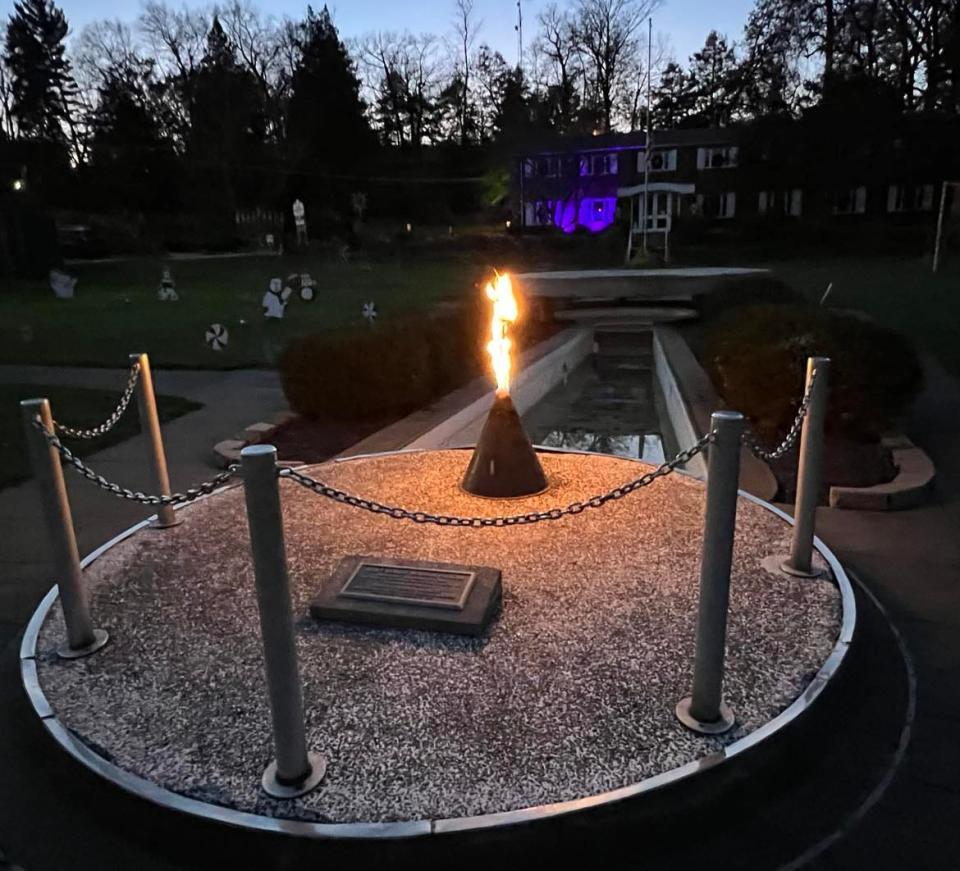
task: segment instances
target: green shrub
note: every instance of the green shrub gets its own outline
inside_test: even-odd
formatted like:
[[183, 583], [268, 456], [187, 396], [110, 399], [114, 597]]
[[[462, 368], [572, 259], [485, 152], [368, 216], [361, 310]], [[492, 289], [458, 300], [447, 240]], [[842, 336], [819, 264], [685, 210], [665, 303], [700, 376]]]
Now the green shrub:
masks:
[[280, 368], [284, 390], [291, 407], [308, 418], [377, 419], [409, 413], [474, 377], [481, 371], [484, 329], [480, 321], [480, 306], [471, 304], [442, 310], [434, 315], [402, 318], [387, 325], [379, 324], [368, 331], [342, 335], [316, 334], [295, 340], [281, 356]]
[[831, 360], [828, 430], [856, 440], [874, 440], [906, 410], [922, 386], [922, 368], [915, 352], [904, 336], [856, 316], [833, 313], [808, 305], [764, 305], [733, 309], [713, 324], [706, 337], [706, 365], [716, 387], [729, 406], [744, 412], [761, 435], [771, 440], [786, 434], [802, 396], [807, 356], [828, 356]]
[[[285, 396], [294, 410], [310, 419], [373, 420], [402, 416], [459, 387], [489, 369], [486, 345], [489, 335], [489, 305], [482, 293], [475, 293], [466, 302], [443, 305], [431, 314], [401, 318], [366, 331], [343, 335], [319, 334], [299, 338], [286, 347], [279, 364]], [[512, 332], [517, 353], [557, 329], [552, 323], [545, 323], [531, 308], [520, 319]]]
[[769, 275], [759, 274], [724, 278], [718, 282], [710, 292], [696, 296], [695, 300], [704, 321], [713, 321], [731, 309], [763, 304], [802, 304], [805, 300], [803, 295], [781, 280]]

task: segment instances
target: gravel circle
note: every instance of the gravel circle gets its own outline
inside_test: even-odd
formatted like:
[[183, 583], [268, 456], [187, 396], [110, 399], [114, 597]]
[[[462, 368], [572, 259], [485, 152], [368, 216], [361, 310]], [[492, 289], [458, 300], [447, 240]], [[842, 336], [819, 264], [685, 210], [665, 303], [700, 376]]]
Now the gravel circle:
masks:
[[[673, 716], [675, 703], [690, 691], [705, 488], [699, 482], [674, 474], [624, 499], [564, 520], [513, 528], [450, 529], [380, 517], [323, 499], [288, 481], [280, 482], [309, 742], [328, 759], [327, 775], [318, 790], [296, 801], [276, 802], [259, 791], [260, 778], [273, 753], [242, 487], [232, 489], [184, 509], [185, 524], [163, 531], [143, 530], [111, 548], [85, 570], [96, 622], [110, 631], [112, 642], [95, 656], [67, 662], [53, 654], [64, 634], [59, 607], [52, 608], [38, 639], [37, 662], [41, 687], [62, 723], [110, 762], [179, 794], [249, 812], [321, 822], [370, 822], [445, 818], [498, 812], [584, 797], [630, 784], [702, 757], [764, 725], [799, 696], [832, 650], [840, 628], [840, 595], [833, 583], [774, 576], [759, 565], [764, 556], [788, 550], [790, 526], [746, 499], [739, 504], [731, 593], [725, 697], [738, 717], [733, 732], [709, 739], [685, 730]], [[309, 617], [309, 602], [342, 557], [350, 553], [485, 565], [502, 569], [502, 612], [481, 638], [322, 623]], [[359, 495], [436, 513], [491, 515], [542, 510], [604, 491], [638, 475], [638, 463], [597, 455], [541, 454], [552, 487], [544, 495], [509, 501], [481, 500], [458, 489], [468, 451], [390, 454], [313, 467], [307, 472]]]

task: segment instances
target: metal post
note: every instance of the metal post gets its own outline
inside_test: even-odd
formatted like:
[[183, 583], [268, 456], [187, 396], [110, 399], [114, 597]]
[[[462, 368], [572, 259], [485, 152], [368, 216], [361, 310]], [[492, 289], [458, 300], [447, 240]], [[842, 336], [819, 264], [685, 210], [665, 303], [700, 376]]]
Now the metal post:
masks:
[[33, 469], [38, 483], [43, 511], [50, 539], [57, 585], [67, 633], [67, 641], [58, 647], [57, 655], [65, 659], [75, 659], [91, 654], [103, 647], [109, 640], [108, 632], [95, 628], [90, 614], [83, 580], [72, 517], [59, 456], [55, 449], [44, 442], [41, 434], [33, 427], [37, 416], [49, 432], [53, 432], [53, 420], [48, 399], [26, 399], [20, 403], [28, 448]]
[[744, 418], [739, 412], [719, 411], [712, 414], [711, 422], [716, 437], [709, 449], [706, 506], [701, 564], [698, 620], [692, 694], [679, 702], [676, 709], [677, 718], [690, 729], [705, 734], [721, 734], [733, 726], [735, 717], [722, 698], [722, 690], [730, 577], [735, 530], [741, 446]]
[[[148, 354], [130, 354], [131, 363], [139, 362], [140, 369], [136, 392], [141, 429], [148, 442], [149, 456], [157, 492], [163, 496], [169, 496], [171, 491], [151, 372]], [[168, 528], [182, 523], [182, 518], [178, 517], [172, 506], [163, 505], [158, 507], [157, 518], [151, 525], [155, 528]]]
[[819, 573], [812, 569], [812, 556], [816, 514], [822, 478], [823, 436], [827, 405], [830, 359], [821, 357], [808, 358], [805, 391], [811, 391], [810, 400], [802, 426], [798, 466], [797, 489], [794, 511], [794, 525], [790, 557], [781, 566], [782, 570], [791, 575], [801, 577], [816, 577]]
[[948, 186], [948, 182], [943, 180], [941, 190], [941, 196], [939, 208], [932, 265], [932, 272], [936, 273], [938, 269], [943, 225]]
[[241, 450], [241, 463], [252, 552], [276, 758], [267, 768], [262, 779], [263, 791], [276, 798], [293, 798], [306, 794], [317, 786], [325, 775], [326, 763], [321, 754], [307, 752], [302, 693], [295, 645], [276, 462], [276, 448], [270, 445], [254, 445]]

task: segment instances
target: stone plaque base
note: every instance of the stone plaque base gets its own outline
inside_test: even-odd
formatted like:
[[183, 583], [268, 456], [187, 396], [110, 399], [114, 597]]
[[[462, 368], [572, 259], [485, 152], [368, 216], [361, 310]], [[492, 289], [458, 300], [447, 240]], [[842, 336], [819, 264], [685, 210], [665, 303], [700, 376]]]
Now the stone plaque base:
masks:
[[310, 606], [311, 615], [318, 619], [473, 635], [481, 634], [499, 609], [501, 595], [500, 570], [488, 567], [392, 559], [369, 556], [348, 556], [342, 560]]

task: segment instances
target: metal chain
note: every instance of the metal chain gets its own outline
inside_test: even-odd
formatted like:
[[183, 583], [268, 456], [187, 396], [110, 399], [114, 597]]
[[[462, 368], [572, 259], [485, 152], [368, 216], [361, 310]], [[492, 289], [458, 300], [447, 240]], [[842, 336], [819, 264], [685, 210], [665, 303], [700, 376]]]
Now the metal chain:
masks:
[[188, 503], [211, 493], [229, 481], [240, 469], [239, 464], [233, 464], [210, 480], [187, 489], [183, 492], [169, 495], [154, 495], [128, 489], [110, 481], [87, 466], [71, 451], [61, 443], [58, 437], [46, 429], [38, 415], [32, 423], [48, 444], [62, 456], [63, 460], [82, 476], [106, 491], [125, 499], [152, 506], [170, 506]]
[[140, 373], [141, 365], [139, 361], [134, 361], [130, 369], [128, 381], [118, 404], [113, 412], [104, 422], [97, 426], [89, 429], [76, 428], [54, 421], [55, 430], [69, 437], [85, 440], [96, 438], [105, 434], [114, 427], [127, 408], [133, 396]]
[[783, 456], [794, 444], [801, 430], [803, 421], [806, 416], [812, 396], [813, 388], [818, 373], [815, 368], [811, 374], [810, 381], [805, 394], [802, 399], [790, 428], [785, 438], [776, 448], [766, 449], [759, 443], [755, 434], [751, 430], [746, 430], [743, 435], [743, 440], [755, 456], [766, 461], [776, 460]]
[[290, 468], [281, 469], [278, 473], [279, 477], [286, 478], [326, 498], [376, 514], [382, 514], [393, 519], [410, 520], [417, 523], [428, 523], [444, 526], [454, 526], [480, 528], [487, 527], [505, 527], [528, 524], [580, 514], [588, 508], [600, 508], [608, 502], [619, 499], [654, 482], [658, 478], [668, 475], [700, 453], [714, 440], [715, 434], [711, 431], [690, 448], [679, 452], [673, 459], [629, 482], [586, 500], [573, 502], [562, 508], [558, 507], [549, 510], [516, 515], [493, 517], [470, 517], [432, 514], [384, 504], [352, 495]]

